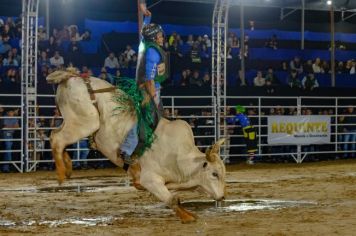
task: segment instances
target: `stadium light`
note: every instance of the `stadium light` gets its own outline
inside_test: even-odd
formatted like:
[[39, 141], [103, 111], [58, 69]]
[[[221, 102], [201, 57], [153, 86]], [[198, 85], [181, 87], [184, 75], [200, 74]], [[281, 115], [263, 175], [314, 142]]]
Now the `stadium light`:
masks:
[[330, 0], [328, 0], [327, 3], [327, 5], [330, 5], [328, 6], [332, 5], [332, 1]]

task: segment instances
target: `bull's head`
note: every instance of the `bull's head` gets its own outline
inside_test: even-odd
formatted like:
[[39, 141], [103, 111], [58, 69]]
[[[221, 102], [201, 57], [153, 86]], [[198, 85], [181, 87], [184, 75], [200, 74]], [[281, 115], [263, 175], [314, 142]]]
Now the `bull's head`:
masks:
[[211, 147], [207, 149], [206, 153], [206, 157], [207, 161], [203, 163], [203, 172], [202, 179], [200, 185], [204, 190], [206, 192], [212, 197], [216, 200], [220, 200], [224, 199], [225, 193], [225, 168], [224, 164], [219, 155], [219, 150], [220, 146], [224, 143], [225, 139], [220, 139]]

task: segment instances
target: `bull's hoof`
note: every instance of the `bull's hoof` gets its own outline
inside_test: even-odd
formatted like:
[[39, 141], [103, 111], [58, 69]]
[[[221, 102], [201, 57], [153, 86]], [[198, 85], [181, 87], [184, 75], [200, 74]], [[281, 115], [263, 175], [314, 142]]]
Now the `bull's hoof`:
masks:
[[63, 177], [57, 176], [57, 180], [59, 185], [62, 185], [64, 181], [65, 177], [64, 179], [64, 175]]
[[72, 174], [72, 169], [68, 170], [67, 168], [65, 174], [65, 175], [67, 179], [71, 179], [70, 178]]
[[146, 190], [140, 183], [136, 181], [137, 182], [133, 182], [133, 186], [138, 190]]
[[180, 217], [182, 223], [186, 224], [187, 223], [191, 223], [196, 221], [196, 216], [188, 211], [181, 207], [179, 207], [176, 209], [176, 213], [178, 217]]

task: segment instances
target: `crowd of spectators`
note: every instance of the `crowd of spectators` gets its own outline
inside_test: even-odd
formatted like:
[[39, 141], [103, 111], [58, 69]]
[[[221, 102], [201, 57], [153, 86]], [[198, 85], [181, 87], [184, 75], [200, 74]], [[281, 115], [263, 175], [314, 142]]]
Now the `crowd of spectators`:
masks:
[[[104, 61], [98, 62], [99, 72], [83, 64], [84, 53], [80, 42], [92, 40], [90, 30], [79, 31], [75, 24], [58, 29], [54, 28], [49, 34], [43, 26], [39, 26], [38, 31], [39, 42], [38, 59], [38, 81], [45, 84], [45, 77], [53, 71], [68, 66], [77, 66], [83, 73], [96, 76], [113, 84], [115, 83], [115, 77], [125, 76], [134, 77], [137, 64], [137, 49], [128, 44], [122, 52], [108, 52]], [[211, 55], [212, 41], [208, 35], [197, 36], [192, 34], [182, 38], [178, 33], [174, 33], [167, 38], [163, 48], [169, 53], [171, 78], [163, 86], [211, 88]], [[264, 87], [269, 94], [273, 94], [280, 86], [286, 86], [307, 91], [312, 91], [320, 86], [315, 74], [329, 74], [331, 70], [329, 62], [319, 58], [304, 61], [297, 56], [288, 62], [284, 60], [279, 67], [266, 66], [263, 70], [257, 70], [256, 75], [251, 82], [247, 81], [238, 67], [228, 70], [237, 76], [238, 86], [247, 86]], [[20, 53], [21, 29], [21, 20], [9, 18], [4, 22], [0, 20], [0, 86], [11, 86], [20, 87], [21, 80], [20, 75], [21, 57]], [[242, 44], [236, 34], [230, 32], [228, 38], [227, 57], [228, 61], [245, 59], [249, 61], [249, 50], [250, 38], [246, 34]], [[53, 113], [54, 118], [50, 120], [42, 118], [31, 123], [33, 127], [42, 127], [35, 136], [41, 141], [36, 142], [37, 149], [49, 148], [48, 138], [50, 129], [60, 125], [58, 110]], [[1, 138], [8, 137], [17, 138], [16, 128], [20, 126], [18, 118], [10, 118], [18, 115], [18, 109], [10, 109], [2, 110], [0, 105], [0, 115], [5, 118], [0, 120], [1, 124]], [[198, 127], [206, 125], [211, 125], [212, 119], [187, 119], [193, 127], [196, 135], [211, 135], [213, 131]], [[356, 61], [351, 59], [346, 62], [336, 62], [336, 73], [356, 74]], [[338, 141], [355, 142], [351, 145], [344, 144], [339, 150], [355, 150], [356, 135], [345, 135]], [[267, 47], [278, 51], [279, 43], [275, 34], [260, 47]], [[11, 141], [1, 142], [3, 150], [15, 149], [17, 144]], [[14, 160], [18, 154], [1, 153], [3, 160]], [[41, 159], [50, 159], [49, 152], [42, 152], [35, 155]], [[86, 159], [88, 152], [72, 153], [82, 159]], [[275, 71], [283, 71], [289, 73], [285, 78], [280, 78]], [[211, 116], [211, 111], [206, 110], [194, 115]], [[272, 109], [268, 114], [284, 114], [287, 112]], [[198, 145], [207, 145], [210, 141], [197, 139]], [[88, 148], [88, 142], [84, 141], [78, 144], [82, 148]], [[346, 126], [346, 131], [355, 132], [354, 126]], [[320, 113], [330, 115], [335, 111], [328, 110]], [[4, 164], [1, 171], [9, 171], [9, 167]], [[339, 123], [350, 121], [346, 116], [344, 120], [340, 118]], [[177, 109], [176, 114], [170, 114], [169, 117], [179, 117]], [[43, 168], [54, 168], [50, 165], [44, 165]], [[288, 112], [295, 115], [295, 110]], [[314, 112], [305, 111], [306, 115]], [[15, 129], [7, 132], [6, 128]], [[67, 47], [63, 47], [63, 43], [67, 43]], [[240, 50], [243, 45], [245, 50]], [[252, 109], [251, 115], [255, 114]]]

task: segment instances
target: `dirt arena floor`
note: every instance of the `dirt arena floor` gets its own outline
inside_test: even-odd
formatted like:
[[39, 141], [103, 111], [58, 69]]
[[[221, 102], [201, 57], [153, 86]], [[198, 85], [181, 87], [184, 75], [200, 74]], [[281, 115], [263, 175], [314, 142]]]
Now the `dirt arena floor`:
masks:
[[[198, 222], [182, 225], [172, 211], [166, 208], [147, 192], [139, 191], [121, 182], [126, 174], [116, 169], [74, 171], [73, 178], [65, 183], [62, 189], [58, 190], [54, 172], [42, 172], [19, 174], [0, 174], [0, 235], [148, 235], [285, 235], [356, 235], [356, 160], [299, 164], [259, 164], [252, 166], [241, 165], [229, 166], [227, 175], [228, 187], [228, 199], [238, 200], [247, 199], [251, 201], [260, 199], [269, 200], [282, 200], [307, 202], [311, 204], [270, 209], [257, 209], [246, 211], [212, 211], [197, 208], [195, 212], [199, 217]], [[200, 200], [209, 198], [197, 192], [181, 193], [182, 200]]]

